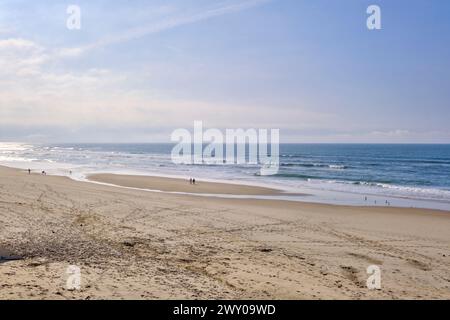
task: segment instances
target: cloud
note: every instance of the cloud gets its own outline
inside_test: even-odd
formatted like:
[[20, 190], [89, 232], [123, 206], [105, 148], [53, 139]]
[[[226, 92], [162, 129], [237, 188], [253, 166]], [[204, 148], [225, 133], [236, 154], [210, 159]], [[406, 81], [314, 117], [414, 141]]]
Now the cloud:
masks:
[[0, 40], [0, 68], [3, 76], [10, 75], [18, 75], [25, 76], [35, 74], [37, 73], [41, 65], [47, 61], [49, 57], [46, 53], [44, 48], [32, 41], [20, 38], [12, 38], [8, 39]]
[[57, 55], [64, 57], [73, 57], [81, 55], [91, 50], [140, 38], [151, 34], [155, 34], [163, 31], [190, 24], [210, 19], [216, 17], [249, 9], [264, 4], [273, 0], [247, 0], [241, 2], [219, 6], [201, 11], [191, 14], [169, 18], [164, 20], [141, 27], [130, 29], [122, 33], [109, 36], [87, 45], [74, 48], [64, 48], [57, 50]]
[[123, 137], [125, 132], [134, 135], [137, 140], [139, 134], [148, 135], [149, 130], [160, 128], [159, 135], [169, 137], [172, 130], [181, 127], [190, 128], [194, 120], [201, 120], [205, 122], [205, 126], [222, 128], [237, 127], [247, 128], [256, 126], [266, 128], [289, 127], [293, 128], [308, 127], [308, 123], [325, 126], [335, 120], [323, 114], [306, 112], [301, 108], [293, 108], [282, 112], [269, 106], [204, 101], [198, 100], [179, 100], [154, 96], [148, 88], [140, 90], [129, 88], [128, 83], [129, 77], [138, 82], [140, 75], [119, 74], [107, 69], [90, 69], [83, 71], [56, 71], [49, 68], [50, 62], [47, 57], [48, 49], [30, 40], [17, 38], [0, 41], [0, 61], [9, 71], [0, 73], [0, 116], [4, 137], [10, 127], [9, 132], [20, 132], [27, 133], [27, 137], [44, 137], [49, 140], [62, 139], [62, 134], [74, 132], [82, 137], [82, 128], [95, 132], [94, 128], [115, 140], [117, 131]]
[[23, 48], [34, 48], [38, 47], [35, 43], [29, 40], [18, 38], [12, 38], [8, 39], [0, 40], [0, 49]]
[[0, 25], [0, 35], [2, 35], [11, 34], [14, 30], [14, 29]]
[[402, 137], [410, 135], [412, 133], [408, 130], [396, 129], [397, 130], [381, 131], [374, 131], [370, 133], [370, 134], [374, 136], [387, 137]]
[[0, 74], [0, 117], [4, 134], [13, 132], [26, 134], [26, 138], [50, 140], [61, 140], [70, 136], [73, 141], [77, 135], [84, 141], [89, 141], [87, 131], [91, 134], [102, 133], [103, 141], [133, 136], [133, 141], [151, 141], [151, 136], [156, 136], [153, 131], [157, 130], [158, 140], [167, 140], [174, 128], [190, 128], [195, 120], [203, 120], [205, 127], [228, 128], [280, 128], [284, 132], [304, 132], [306, 136], [315, 130], [330, 130], [342, 120], [331, 114], [307, 111], [300, 105], [290, 108], [276, 108], [270, 105], [235, 103], [183, 99], [179, 100], [165, 97], [154, 96], [150, 88], [140, 90], [129, 88], [128, 80], [132, 78], [134, 83], [146, 75], [119, 73], [106, 69], [93, 69], [73, 71], [54, 71], [50, 67], [52, 60], [48, 59], [48, 49], [37, 43], [24, 39], [17, 38], [0, 41], [0, 55], [2, 63], [9, 68], [9, 72]]

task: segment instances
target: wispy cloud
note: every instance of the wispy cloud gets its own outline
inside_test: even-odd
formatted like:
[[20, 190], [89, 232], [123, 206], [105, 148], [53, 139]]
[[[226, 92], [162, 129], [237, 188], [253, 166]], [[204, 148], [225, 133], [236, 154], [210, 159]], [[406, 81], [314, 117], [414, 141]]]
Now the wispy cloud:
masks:
[[8, 39], [0, 40], [0, 67], [3, 76], [12, 75], [29, 75], [36, 74], [41, 66], [48, 58], [43, 47], [32, 41], [20, 38], [10, 38]]
[[192, 14], [178, 16], [144, 26], [131, 29], [119, 34], [108, 36], [90, 44], [81, 47], [67, 48], [60, 49], [57, 54], [61, 56], [77, 56], [85, 53], [91, 50], [140, 38], [149, 35], [159, 33], [163, 31], [190, 24], [210, 19], [216, 17], [245, 10], [262, 5], [273, 0], [247, 0], [236, 3], [219, 5], [213, 8], [204, 9]]
[[[227, 128], [231, 124], [236, 127], [245, 127], [249, 125], [249, 118], [254, 123], [267, 128], [274, 126], [296, 128], [301, 127], [297, 119], [303, 119], [305, 123], [321, 123], [325, 126], [336, 120], [328, 115], [306, 111], [302, 108], [292, 108], [283, 112], [265, 105], [241, 102], [235, 103], [197, 99], [180, 99], [155, 95], [150, 89], [128, 88], [129, 74], [107, 69], [94, 69], [69, 71], [49, 68], [48, 49], [36, 42], [20, 38], [11, 38], [0, 41], [0, 119], [0, 138], [12, 136], [40, 141], [62, 139], [60, 133], [66, 137], [76, 136], [80, 139], [92, 139], [83, 130], [87, 128], [96, 133], [102, 131], [106, 140], [113, 140], [124, 136], [124, 131], [137, 136], [134, 141], [145, 141], [141, 131], [158, 130], [158, 141], [167, 141], [173, 128], [190, 126], [195, 119], [203, 119], [210, 127]], [[142, 75], [131, 74], [133, 78], [144, 79]]]

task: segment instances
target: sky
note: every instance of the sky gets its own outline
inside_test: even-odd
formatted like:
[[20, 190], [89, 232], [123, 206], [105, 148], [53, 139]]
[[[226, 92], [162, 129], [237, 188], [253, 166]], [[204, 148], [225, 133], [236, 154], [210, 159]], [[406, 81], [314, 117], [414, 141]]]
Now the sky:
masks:
[[[205, 128], [280, 129], [281, 142], [368, 143], [450, 143], [450, 2], [446, 0], [163, 0], [90, 0], [50, 1], [0, 0], [0, 141], [57, 142], [169, 142], [172, 131], [178, 128], [193, 130], [194, 120], [202, 120]], [[366, 25], [368, 5], [377, 4], [381, 10], [382, 30], [369, 30]], [[78, 5], [81, 10], [81, 29], [71, 30], [65, 26], [70, 15], [66, 12], [68, 5]]]

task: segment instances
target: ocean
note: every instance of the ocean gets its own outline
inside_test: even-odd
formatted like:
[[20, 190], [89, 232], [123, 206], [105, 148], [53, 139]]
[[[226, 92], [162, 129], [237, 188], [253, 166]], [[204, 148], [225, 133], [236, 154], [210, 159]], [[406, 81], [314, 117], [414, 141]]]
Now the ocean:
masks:
[[128, 174], [151, 175], [186, 178], [194, 177], [198, 180], [221, 181], [279, 188], [294, 193], [304, 193], [310, 196], [279, 196], [283, 200], [290, 200], [355, 205], [388, 205], [406, 207], [417, 207], [450, 210], [450, 145], [398, 144], [280, 144], [280, 168], [278, 174], [271, 176], [259, 176], [260, 166], [247, 164], [236, 165], [174, 164], [171, 159], [172, 144], [48, 144], [0, 143], [0, 164], [8, 166], [40, 171], [45, 170], [50, 174], [66, 175], [79, 180], [85, 180], [88, 174], [103, 172]]

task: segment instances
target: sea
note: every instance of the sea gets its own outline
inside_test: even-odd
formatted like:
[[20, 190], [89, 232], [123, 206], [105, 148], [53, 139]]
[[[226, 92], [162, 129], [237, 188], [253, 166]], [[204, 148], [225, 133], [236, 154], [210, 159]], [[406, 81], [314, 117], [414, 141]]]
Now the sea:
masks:
[[[174, 144], [78, 144], [74, 143], [42, 144], [18, 143], [0, 143], [0, 165], [32, 170], [40, 173], [43, 169], [49, 174], [68, 176], [74, 179], [86, 181], [87, 175], [95, 173], [112, 173], [174, 177], [188, 179], [192, 177], [200, 181], [220, 182], [272, 187], [286, 191], [285, 195], [253, 197], [294, 201], [300, 201], [359, 206], [388, 206], [426, 208], [450, 211], [450, 145], [438, 144], [280, 144], [280, 165], [277, 175], [261, 175], [261, 166], [253, 164], [176, 164], [172, 162], [171, 155]], [[214, 196], [235, 197], [228, 195], [216, 195]]]

